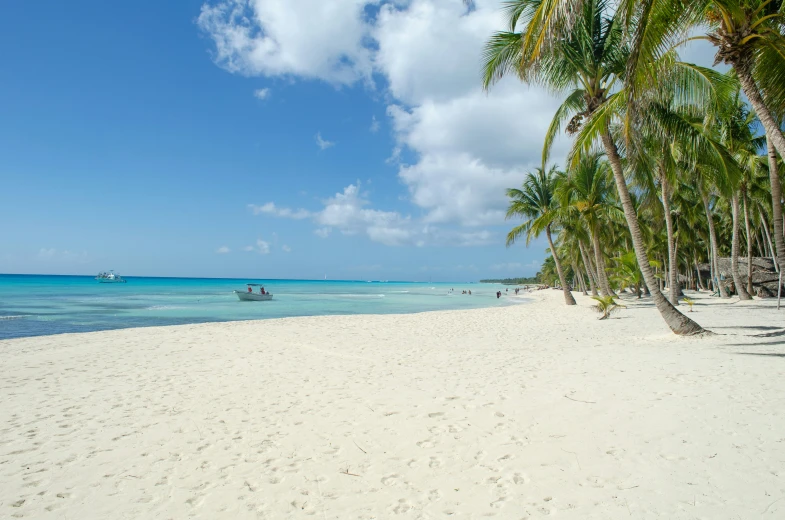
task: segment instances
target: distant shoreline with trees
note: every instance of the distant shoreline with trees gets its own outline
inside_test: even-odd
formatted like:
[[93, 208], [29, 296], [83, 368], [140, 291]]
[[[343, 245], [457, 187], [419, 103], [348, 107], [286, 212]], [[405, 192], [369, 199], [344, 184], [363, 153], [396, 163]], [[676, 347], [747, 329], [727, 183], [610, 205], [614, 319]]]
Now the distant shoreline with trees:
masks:
[[536, 284], [540, 283], [536, 277], [525, 277], [521, 278], [516, 278], [494, 279], [486, 279], [480, 280], [480, 283], [494, 283], [508, 285], [525, 285]]

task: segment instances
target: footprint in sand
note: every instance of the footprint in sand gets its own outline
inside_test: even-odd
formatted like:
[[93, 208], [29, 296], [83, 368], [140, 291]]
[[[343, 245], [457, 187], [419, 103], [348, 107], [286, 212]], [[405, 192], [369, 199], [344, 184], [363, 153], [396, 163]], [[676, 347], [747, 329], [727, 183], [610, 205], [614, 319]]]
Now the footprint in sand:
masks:
[[433, 502], [437, 501], [441, 499], [441, 493], [437, 490], [431, 490], [428, 495], [428, 500], [432, 502]]
[[399, 476], [398, 474], [392, 474], [381, 479], [381, 483], [388, 486], [391, 486], [396, 484], [398, 480]]
[[444, 416], [444, 413], [442, 412], [434, 412], [428, 414], [429, 418], [438, 418]]
[[440, 459], [436, 457], [430, 457], [429, 467], [432, 468], [437, 468], [441, 467], [442, 464]]
[[408, 512], [412, 509], [412, 505], [405, 499], [400, 499], [398, 504], [392, 509], [395, 514], [404, 514]]
[[490, 504], [492, 506], [490, 507], [499, 508], [503, 507], [506, 501], [506, 497], [500, 497], [500, 498]]

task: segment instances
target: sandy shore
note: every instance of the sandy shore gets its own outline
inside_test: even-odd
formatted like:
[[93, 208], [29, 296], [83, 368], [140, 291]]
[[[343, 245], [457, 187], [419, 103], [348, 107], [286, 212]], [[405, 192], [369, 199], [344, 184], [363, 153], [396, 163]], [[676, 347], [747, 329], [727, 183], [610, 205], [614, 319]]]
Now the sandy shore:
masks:
[[573, 519], [716, 519], [785, 518], [785, 321], [768, 300], [740, 303], [699, 297], [694, 318], [721, 335], [688, 339], [672, 336], [649, 302], [633, 302], [614, 319], [598, 322], [587, 298], [576, 294], [580, 306], [567, 309], [558, 290], [535, 292], [533, 305], [409, 315], [322, 317], [125, 330], [0, 341], [0, 518], [71, 519], [174, 518], [304, 518], [335, 519], [538, 518], [548, 516]]

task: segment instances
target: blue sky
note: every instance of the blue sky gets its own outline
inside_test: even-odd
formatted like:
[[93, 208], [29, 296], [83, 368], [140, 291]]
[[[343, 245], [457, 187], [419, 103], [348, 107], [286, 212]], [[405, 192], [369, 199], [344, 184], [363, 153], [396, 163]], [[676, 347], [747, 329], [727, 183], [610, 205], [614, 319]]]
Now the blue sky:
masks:
[[86, 0], [75, 2], [5, 2], [0, 9], [0, 43], [4, 48], [0, 86], [0, 242], [0, 273], [88, 274], [111, 268], [129, 275], [372, 279], [425, 279], [457, 281], [535, 274], [544, 255], [544, 242], [504, 248], [504, 188], [520, 184], [527, 169], [535, 165], [543, 133], [558, 101], [542, 92], [506, 80], [487, 95], [479, 89], [479, 51], [490, 32], [502, 27], [498, 1], [480, 1], [469, 15], [458, 0], [414, 0], [393, 6], [367, 0], [201, 0], [114, 2]]

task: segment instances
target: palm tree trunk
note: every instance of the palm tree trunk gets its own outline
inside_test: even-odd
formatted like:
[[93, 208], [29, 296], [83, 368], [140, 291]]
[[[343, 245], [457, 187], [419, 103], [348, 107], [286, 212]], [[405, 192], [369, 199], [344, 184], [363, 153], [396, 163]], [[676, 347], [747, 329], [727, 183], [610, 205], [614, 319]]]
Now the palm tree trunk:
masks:
[[718, 261], [718, 257], [719, 259], [716, 231], [711, 210], [709, 205], [708, 196], [702, 189], [700, 191], [706, 213], [709, 230], [711, 252], [712, 272], [712, 282], [719, 291], [720, 296], [724, 298], [727, 296], [719, 281], [720, 275]]
[[776, 261], [778, 264], [778, 268], [781, 272], [785, 267], [785, 240], [783, 234], [782, 190], [778, 170], [778, 166], [776, 154], [773, 146], [767, 134], [768, 159], [769, 163], [769, 174], [771, 187], [772, 203], [772, 222], [773, 226], [774, 242], [776, 249]]
[[554, 261], [558, 274], [560, 283], [564, 293], [565, 303], [568, 305], [576, 305], [576, 302], [570, 291], [563, 273], [562, 267], [556, 249], [552, 240], [550, 225], [549, 223], [546, 227], [546, 234]]
[[750, 227], [750, 223], [748, 203], [746, 191], [743, 194], [743, 199], [744, 213], [747, 247], [747, 285], [746, 289], [749, 295], [753, 295], [752, 274], [752, 232]]
[[579, 240], [579, 247], [582, 257], [584, 264], [586, 268], [589, 279], [590, 287], [592, 292], [592, 296], [597, 296], [599, 295], [597, 287], [596, 276], [597, 278], [596, 272], [592, 263], [589, 255], [587, 255], [584, 244], [583, 244], [582, 240]]
[[591, 235], [592, 243], [595, 256], [595, 263], [599, 279], [600, 290], [603, 296], [613, 296], [614, 292], [610, 288], [607, 277], [606, 266], [604, 261], [604, 257], [602, 252], [598, 234], [596, 231], [592, 230]]
[[740, 229], [739, 214], [739, 194], [737, 190], [732, 197], [732, 238], [731, 267], [732, 275], [737, 294], [741, 300], [748, 300], [752, 299], [742, 283], [740, 277], [738, 269], [739, 243], [739, 233]]
[[765, 235], [766, 240], [768, 245], [769, 254], [771, 255], [776, 272], [779, 272], [779, 268], [777, 255], [775, 253], [765, 216], [761, 213], [761, 219], [762, 225]]
[[706, 289], [704, 285], [703, 280], [701, 276], [697, 255], [694, 257], [695, 271], [697, 275], [698, 283], [700, 290], [704, 290]]
[[754, 255], [757, 256], [764, 257], [768, 256], [768, 250], [764, 247], [765, 241], [760, 241], [763, 233], [759, 228], [758, 233], [752, 233], [755, 239], [755, 243], [757, 248], [758, 255]]
[[[785, 137], [782, 132], [778, 123], [766, 105], [760, 92], [752, 76], [750, 64], [738, 64], [734, 63], [734, 68], [737, 72], [740, 83], [744, 92], [754, 109], [758, 118], [765, 129], [767, 136], [767, 140], [770, 140], [780, 156], [785, 160]], [[779, 191], [775, 192], [772, 188], [772, 193], [780, 193]]]
[[668, 253], [669, 259], [668, 263], [669, 271], [669, 300], [674, 305], [678, 305], [680, 293], [680, 287], [678, 279], [678, 263], [676, 260], [676, 252], [673, 225], [672, 216], [670, 210], [669, 196], [670, 194], [669, 184], [661, 166], [660, 168], [660, 175], [662, 198], [667, 233]]
[[647, 255], [635, 208], [632, 202], [625, 180], [620, 156], [609, 131], [606, 127], [602, 134], [602, 141], [612, 168], [614, 179], [631, 236], [637, 260], [647, 286], [652, 296], [653, 301], [664, 320], [674, 333], [682, 335], [692, 335], [704, 332], [703, 328], [680, 312], [671, 304], [665, 298], [659, 289]]
[[580, 289], [584, 295], [588, 295], [582, 275], [581, 275], [576, 263], [572, 261], [572, 267], [574, 275], [574, 280], [577, 280]]

